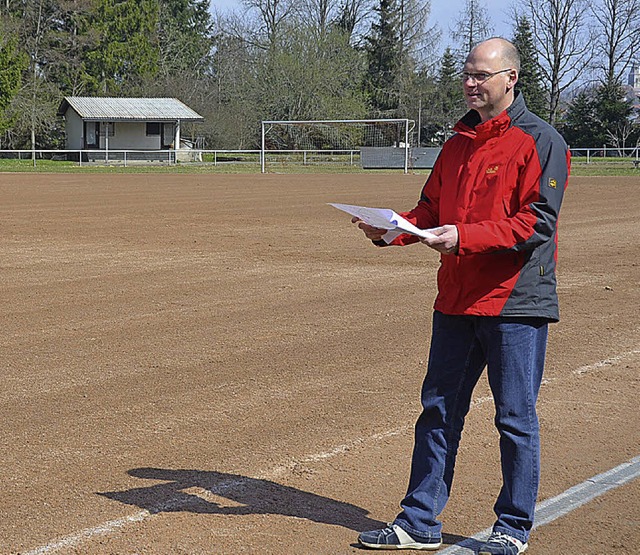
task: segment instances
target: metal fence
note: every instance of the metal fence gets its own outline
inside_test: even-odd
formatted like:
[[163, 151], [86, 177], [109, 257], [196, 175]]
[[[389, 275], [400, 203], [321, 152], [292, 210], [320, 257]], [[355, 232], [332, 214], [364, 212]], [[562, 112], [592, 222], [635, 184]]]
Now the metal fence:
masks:
[[[162, 165], [173, 166], [179, 164], [185, 166], [193, 165], [214, 166], [236, 165], [250, 167], [252, 171], [259, 168], [264, 164], [270, 168], [305, 166], [328, 166], [360, 168], [366, 165], [360, 150], [277, 150], [267, 151], [257, 150], [212, 149], [112, 150], [64, 150], [38, 149], [36, 150], [0, 150], [0, 171], [3, 166], [10, 168], [11, 161], [15, 161], [22, 165], [29, 164], [35, 167], [42, 161], [63, 163], [81, 166], [131, 166]], [[603, 164], [624, 167], [632, 166], [640, 170], [640, 146], [625, 148], [603, 147], [597, 148], [571, 148], [573, 164]], [[429, 166], [420, 162], [421, 151], [426, 149], [412, 148], [409, 165], [410, 169], [422, 169]], [[437, 154], [437, 149], [429, 149], [434, 150], [433, 159]], [[396, 169], [403, 169], [402, 165], [398, 165]]]
[[634, 147], [620, 148], [609, 147], [605, 146], [597, 148], [570, 148], [572, 156], [574, 161], [583, 161], [587, 164], [596, 163], [602, 161], [609, 161], [624, 162], [628, 160], [636, 167], [640, 167], [640, 144]]

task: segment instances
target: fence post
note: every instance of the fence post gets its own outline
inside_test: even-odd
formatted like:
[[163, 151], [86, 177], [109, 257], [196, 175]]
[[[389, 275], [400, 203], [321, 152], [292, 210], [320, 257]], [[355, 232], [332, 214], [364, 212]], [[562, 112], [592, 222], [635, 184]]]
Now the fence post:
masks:
[[261, 173], [265, 173], [266, 168], [265, 153], [265, 125], [264, 120], [261, 125], [261, 151], [260, 155], [261, 169]]

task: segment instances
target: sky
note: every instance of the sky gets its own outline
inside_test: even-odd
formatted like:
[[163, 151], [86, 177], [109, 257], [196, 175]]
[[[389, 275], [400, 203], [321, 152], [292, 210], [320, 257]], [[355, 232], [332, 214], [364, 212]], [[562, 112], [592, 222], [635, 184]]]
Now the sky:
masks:
[[[449, 30], [454, 24], [465, 4], [465, 0], [431, 0], [431, 11], [430, 22], [432, 25], [437, 23], [442, 31], [441, 48], [444, 49], [451, 41]], [[494, 27], [494, 34], [503, 36], [510, 39], [512, 34], [511, 26], [508, 22], [510, 18], [508, 16], [509, 8], [515, 0], [480, 0], [485, 6]], [[210, 0], [211, 7], [217, 9], [221, 12], [232, 9], [239, 9], [242, 5], [241, 0]]]

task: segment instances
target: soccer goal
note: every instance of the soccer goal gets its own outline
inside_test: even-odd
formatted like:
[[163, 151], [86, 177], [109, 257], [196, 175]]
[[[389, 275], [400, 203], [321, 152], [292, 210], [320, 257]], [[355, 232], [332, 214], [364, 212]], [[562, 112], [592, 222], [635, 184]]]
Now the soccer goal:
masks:
[[371, 169], [378, 168], [396, 168], [408, 173], [410, 158], [410, 147], [414, 124], [413, 120], [403, 119], [379, 119], [375, 120], [327, 120], [305, 121], [263, 121], [261, 137], [261, 172], [266, 173], [268, 167], [302, 164], [307, 165], [334, 164], [343, 164]]

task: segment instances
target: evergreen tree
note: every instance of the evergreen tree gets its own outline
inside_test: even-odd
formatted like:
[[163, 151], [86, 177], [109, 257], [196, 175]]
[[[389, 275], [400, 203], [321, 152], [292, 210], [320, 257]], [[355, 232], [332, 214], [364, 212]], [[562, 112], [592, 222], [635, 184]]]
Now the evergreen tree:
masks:
[[98, 33], [99, 40], [97, 47], [87, 55], [87, 68], [93, 82], [93, 92], [102, 95], [116, 95], [134, 92], [143, 80], [157, 74], [159, 53], [157, 37], [158, 19], [158, 0], [98, 0], [91, 24], [92, 29]]
[[447, 47], [439, 62], [436, 74], [430, 78], [425, 76], [423, 80], [422, 103], [422, 118], [421, 141], [425, 144], [432, 146], [440, 146], [451, 136], [453, 127], [458, 120], [462, 117], [467, 110], [464, 100], [460, 78], [459, 64], [455, 54], [450, 47]]
[[159, 0], [158, 30], [159, 50], [159, 69], [162, 74], [168, 75], [186, 71], [197, 75], [201, 75], [206, 72], [211, 62], [212, 36], [212, 26], [208, 0]]
[[442, 129], [445, 140], [455, 124], [465, 112], [466, 108], [463, 95], [459, 69], [455, 54], [447, 46], [442, 58], [437, 82], [438, 86], [438, 97], [441, 114]]
[[570, 104], [565, 114], [564, 119], [559, 128], [564, 138], [569, 145], [575, 147], [589, 148], [602, 146], [602, 138], [596, 137], [596, 121], [592, 91], [586, 89], [579, 92]]
[[610, 85], [604, 84], [597, 87], [581, 91], [575, 98], [567, 110], [561, 131], [568, 143], [572, 146], [580, 148], [596, 148], [604, 145], [622, 148], [635, 143], [640, 133], [640, 127], [632, 122], [633, 107], [625, 99], [624, 89], [618, 84]]
[[91, 88], [91, 76], [87, 74], [86, 57], [89, 52], [96, 47], [96, 37], [89, 25], [94, 7], [94, 0], [57, 0], [57, 11], [56, 16], [49, 24], [47, 55], [47, 79], [50, 83], [54, 83], [63, 95], [69, 95], [73, 96], [86, 94]]
[[634, 141], [638, 134], [638, 126], [633, 126], [632, 119], [633, 106], [625, 100], [625, 92], [620, 84], [615, 82], [602, 84], [596, 91], [594, 102], [594, 109], [598, 134], [604, 144], [619, 148], [625, 148], [629, 143]]
[[377, 20], [372, 23], [370, 33], [366, 38], [366, 47], [368, 66], [365, 87], [376, 115], [394, 115], [399, 106], [399, 99], [397, 81], [397, 73], [401, 65], [401, 47], [398, 29], [398, 14], [395, 0], [380, 0], [378, 6], [374, 9], [377, 14]]
[[529, 110], [541, 117], [548, 117], [548, 102], [546, 98], [546, 93], [542, 84], [541, 72], [538, 60], [538, 54], [534, 42], [530, 23], [525, 16], [520, 16], [516, 18], [516, 27], [513, 42], [519, 52], [521, 60], [521, 66], [519, 75], [519, 79], [516, 85], [516, 90], [520, 90], [523, 96]]

